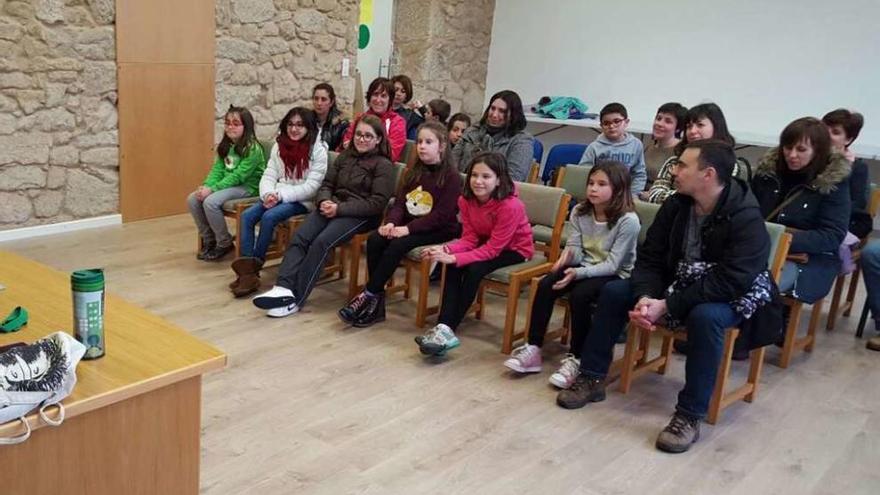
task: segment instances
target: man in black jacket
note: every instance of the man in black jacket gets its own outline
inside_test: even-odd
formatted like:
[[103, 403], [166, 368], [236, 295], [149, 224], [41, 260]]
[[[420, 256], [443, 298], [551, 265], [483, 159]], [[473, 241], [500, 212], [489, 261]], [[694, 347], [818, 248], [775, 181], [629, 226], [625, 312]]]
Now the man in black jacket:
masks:
[[725, 329], [740, 323], [743, 317], [731, 303], [744, 297], [756, 283], [759, 275], [766, 271], [771, 243], [757, 202], [744, 181], [731, 177], [736, 159], [732, 146], [720, 141], [704, 140], [691, 143], [682, 153], [673, 171], [677, 193], [664, 202], [638, 251], [631, 279], [608, 282], [602, 289], [591, 331], [585, 340], [579, 375], [571, 388], [560, 392], [556, 402], [564, 408], [579, 408], [590, 402], [599, 402], [605, 399], [605, 379], [613, 357], [613, 348], [627, 321], [648, 330], [671, 321], [681, 322], [687, 330], [690, 348], [686, 364], [686, 385], [680, 393], [674, 417], [657, 439], [657, 448], [670, 452], [684, 452], [699, 438], [699, 423], [706, 415], [722, 353]]

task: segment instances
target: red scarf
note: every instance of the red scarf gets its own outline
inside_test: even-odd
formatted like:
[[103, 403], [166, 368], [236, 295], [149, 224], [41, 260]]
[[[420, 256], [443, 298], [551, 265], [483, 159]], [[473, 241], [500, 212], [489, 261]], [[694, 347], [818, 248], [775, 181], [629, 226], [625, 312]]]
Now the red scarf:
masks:
[[292, 141], [286, 133], [283, 133], [278, 136], [277, 141], [279, 148], [279, 153], [285, 168], [285, 176], [294, 178], [298, 180], [302, 178], [305, 172], [308, 168], [310, 156], [310, 146], [306, 139], [302, 139], [298, 141]]

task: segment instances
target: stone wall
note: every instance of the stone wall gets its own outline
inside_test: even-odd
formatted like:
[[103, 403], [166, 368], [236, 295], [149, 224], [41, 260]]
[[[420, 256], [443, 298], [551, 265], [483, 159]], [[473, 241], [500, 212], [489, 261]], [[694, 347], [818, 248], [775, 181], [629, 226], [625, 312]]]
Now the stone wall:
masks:
[[415, 97], [425, 102], [433, 98], [443, 98], [452, 105], [453, 112], [462, 111], [473, 116], [479, 116], [484, 108], [485, 87], [495, 0], [397, 0], [394, 24], [394, 43], [397, 61], [392, 73], [407, 75], [413, 79]]
[[347, 56], [353, 69], [356, 65], [359, 0], [217, 0], [216, 5], [216, 91], [215, 110], [217, 119], [216, 134], [219, 141], [223, 114], [230, 104], [249, 107], [257, 123], [257, 136], [262, 139], [271, 138], [284, 114], [292, 107], [298, 105], [310, 106], [311, 90], [315, 84], [327, 81], [335, 87], [339, 108], [349, 114], [354, 90], [354, 78], [341, 78], [342, 59]]
[[14, 1], [0, 0], [0, 151], [0, 230], [116, 213], [118, 209], [118, 149], [114, 21], [115, 11], [114, 0], [44, 0]]

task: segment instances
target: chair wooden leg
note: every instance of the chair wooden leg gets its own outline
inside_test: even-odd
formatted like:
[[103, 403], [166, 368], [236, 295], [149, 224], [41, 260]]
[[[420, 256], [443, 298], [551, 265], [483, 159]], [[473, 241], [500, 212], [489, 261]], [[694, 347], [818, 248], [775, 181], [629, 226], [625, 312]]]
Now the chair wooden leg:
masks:
[[[662, 365], [658, 367], [657, 374], [665, 375], [668, 365], [671, 360], [671, 357], [673, 348], [674, 338], [671, 336], [664, 336], [661, 349], [661, 353], [664, 358]], [[643, 344], [643, 349], [647, 350], [647, 346]], [[647, 357], [647, 351], [643, 354]], [[648, 334], [648, 331], [643, 333]]]
[[[650, 346], [651, 332], [647, 331], [642, 331], [639, 333], [640, 337], [639, 349], [645, 350], [637, 360], [637, 365], [642, 366], [646, 364], [648, 360], [648, 350]], [[632, 325], [628, 328], [634, 328]]]
[[835, 281], [831, 303], [829, 309], [826, 326], [826, 331], [830, 331], [834, 330], [838, 313], [840, 306], [840, 300], [845, 283], [846, 275], [838, 275]]
[[531, 279], [529, 286], [529, 294], [526, 317], [525, 324], [523, 331], [524, 339], [528, 342], [530, 326], [531, 328], [532, 310], [533, 306], [538, 287], [539, 279], [540, 278], [536, 277]]
[[627, 329], [627, 339], [625, 345], [625, 349], [621, 371], [619, 387], [619, 391], [625, 394], [629, 392], [632, 382], [634, 369], [636, 368], [637, 348], [641, 340], [640, 329], [634, 325], [630, 324]]
[[723, 406], [724, 392], [727, 382], [732, 361], [735, 340], [739, 333], [737, 328], [726, 329], [723, 351], [717, 372], [715, 385], [711, 399], [708, 413], [707, 422], [711, 424], [716, 424]]
[[751, 386], [751, 390], [744, 398], [745, 401], [750, 403], [753, 402], [757, 395], [759, 382], [762, 371], [765, 352], [765, 347], [761, 347], [750, 352], [750, 366], [748, 378], [748, 382]]
[[517, 317], [517, 313], [521, 284], [520, 279], [513, 278], [508, 286], [507, 303], [507, 312], [505, 320], [502, 348], [501, 353], [510, 355], [514, 342], [518, 341], [515, 334], [515, 325]]
[[813, 304], [811, 310], [811, 315], [808, 328], [808, 340], [804, 348], [804, 352], [812, 352], [816, 341], [816, 332], [819, 322], [824, 301], [824, 299], [820, 299]]
[[799, 302], [795, 302], [791, 307], [790, 315], [788, 325], [785, 331], [784, 343], [778, 365], [781, 368], [788, 368], [794, 351], [800, 319], [803, 303]]
[[844, 317], [849, 317], [851, 313], [852, 307], [854, 303], [855, 297], [856, 292], [858, 288], [858, 283], [860, 278], [861, 270], [860, 266], [857, 265], [856, 269], [851, 275], [851, 280], [846, 299], [845, 307], [843, 313], [842, 313]]
[[475, 319], [479, 320], [483, 320], [484, 299], [485, 293], [485, 285], [481, 284], [478, 290], [477, 301], [477, 306], [475, 314]]
[[[412, 278], [412, 270], [410, 265], [406, 265], [405, 268], [404, 281], [405, 285], [404, 294], [404, 298], [408, 300], [411, 296]], [[421, 276], [425, 276], [423, 272], [421, 272]]]

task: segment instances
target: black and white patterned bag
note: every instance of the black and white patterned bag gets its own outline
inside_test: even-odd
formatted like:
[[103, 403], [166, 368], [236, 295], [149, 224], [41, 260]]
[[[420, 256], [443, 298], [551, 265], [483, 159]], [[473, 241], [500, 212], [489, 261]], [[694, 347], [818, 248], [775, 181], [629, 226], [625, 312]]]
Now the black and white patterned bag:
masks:
[[[29, 438], [31, 429], [25, 417], [31, 410], [38, 409], [39, 417], [49, 425], [58, 426], [64, 421], [64, 407], [59, 403], [71, 393], [76, 382], [75, 370], [85, 351], [85, 346], [66, 333], [57, 332], [28, 345], [14, 347], [0, 354], [0, 424], [17, 419], [23, 422], [26, 431], [21, 435], [5, 438], [0, 437], [0, 445], [20, 443]], [[50, 405], [57, 405], [58, 411], [56, 418], [50, 418], [45, 412]]]

